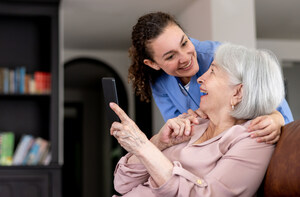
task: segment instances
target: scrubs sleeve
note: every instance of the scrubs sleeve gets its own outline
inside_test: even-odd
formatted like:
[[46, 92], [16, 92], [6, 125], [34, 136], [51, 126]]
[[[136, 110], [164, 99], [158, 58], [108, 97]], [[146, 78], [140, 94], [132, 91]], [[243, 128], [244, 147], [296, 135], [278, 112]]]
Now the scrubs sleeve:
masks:
[[282, 115], [284, 118], [285, 124], [287, 124], [293, 121], [294, 121], [292, 113], [288, 104], [285, 98], [281, 103], [279, 107], [278, 106], [277, 111], [279, 111]]

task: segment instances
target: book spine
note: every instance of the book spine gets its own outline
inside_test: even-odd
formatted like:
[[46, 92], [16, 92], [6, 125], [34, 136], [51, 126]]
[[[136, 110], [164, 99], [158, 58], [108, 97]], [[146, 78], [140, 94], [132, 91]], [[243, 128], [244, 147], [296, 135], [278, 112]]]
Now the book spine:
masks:
[[16, 149], [13, 159], [13, 165], [21, 165], [23, 162], [26, 156], [34, 141], [33, 137], [30, 135], [23, 135]]
[[25, 92], [25, 80], [26, 68], [24, 67], [20, 67], [19, 70], [19, 92], [22, 94], [26, 93]]
[[4, 68], [4, 87], [3, 91], [5, 94], [9, 94], [10, 93], [9, 90], [10, 83], [9, 78], [9, 69], [8, 68]]
[[34, 75], [30, 75], [29, 84], [29, 93], [31, 94], [35, 94], [36, 92], [36, 85], [34, 77]]
[[0, 93], [4, 93], [4, 68], [0, 68]]
[[39, 163], [44, 153], [47, 151], [48, 145], [49, 144], [48, 141], [41, 138], [37, 138], [37, 142], [35, 142], [39, 144], [39, 149], [37, 155], [35, 155], [31, 164], [34, 165], [40, 164]]
[[15, 68], [14, 82], [15, 88], [15, 93], [19, 93], [19, 85], [20, 75], [19, 68]]
[[2, 140], [1, 153], [0, 164], [3, 165], [12, 165], [12, 161], [14, 145], [14, 133], [10, 132], [5, 132], [3, 133], [2, 134]]
[[35, 157], [37, 157], [40, 146], [39, 143], [38, 144], [36, 140], [35, 140], [26, 157], [24, 161], [23, 162], [24, 165], [33, 165], [33, 160], [34, 162]]
[[51, 146], [49, 142], [48, 143], [48, 144], [44, 152], [45, 153], [42, 153], [41, 157], [38, 163], [38, 164], [43, 165], [49, 165], [47, 164], [46, 164], [46, 160], [50, 152], [50, 146]]
[[9, 92], [12, 94], [16, 93], [15, 92], [15, 70], [10, 70], [9, 73], [9, 85], [10, 83], [9, 88]]
[[36, 93], [42, 93], [42, 88], [43, 90], [42, 83], [42, 72], [37, 71], [34, 73], [35, 89]]
[[47, 154], [47, 155], [44, 161], [43, 162], [44, 165], [49, 165], [52, 159], [52, 155], [50, 150]]
[[[1, 161], [2, 153], [2, 136], [3, 136], [1, 132], [0, 135], [0, 159]], [[0, 164], [1, 166], [1, 162]]]
[[30, 92], [30, 85], [31, 75], [29, 74], [25, 74], [25, 78], [24, 91], [25, 94], [29, 94]]

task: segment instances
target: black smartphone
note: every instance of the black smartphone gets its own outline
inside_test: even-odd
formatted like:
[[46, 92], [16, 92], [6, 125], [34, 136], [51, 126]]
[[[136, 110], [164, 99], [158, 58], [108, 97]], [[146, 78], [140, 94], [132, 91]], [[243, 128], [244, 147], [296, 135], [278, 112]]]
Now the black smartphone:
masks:
[[110, 126], [114, 121], [120, 122], [120, 119], [110, 107], [108, 103], [113, 102], [119, 105], [117, 91], [115, 79], [112, 77], [103, 77], [102, 80], [102, 84], [104, 97], [106, 112], [108, 118], [109, 124]]

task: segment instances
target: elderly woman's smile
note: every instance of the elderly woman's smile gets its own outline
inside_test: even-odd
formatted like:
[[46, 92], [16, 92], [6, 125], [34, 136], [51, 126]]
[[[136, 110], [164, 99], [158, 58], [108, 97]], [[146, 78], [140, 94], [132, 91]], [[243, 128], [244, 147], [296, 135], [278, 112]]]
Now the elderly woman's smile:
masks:
[[197, 79], [198, 83], [201, 84], [200, 89], [201, 92], [204, 93], [201, 97], [200, 108], [203, 111], [209, 116], [212, 112], [214, 113], [218, 113], [222, 111], [224, 109], [230, 109], [230, 101], [234, 87], [229, 85], [231, 84], [230, 83], [228, 75], [223, 69], [219, 67], [215, 61], [213, 61], [210, 67], [206, 73], [205, 73]]

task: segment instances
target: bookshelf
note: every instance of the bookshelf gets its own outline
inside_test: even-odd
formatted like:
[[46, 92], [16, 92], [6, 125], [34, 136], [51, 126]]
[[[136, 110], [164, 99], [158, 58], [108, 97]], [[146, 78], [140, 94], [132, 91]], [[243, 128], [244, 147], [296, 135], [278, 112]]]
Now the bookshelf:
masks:
[[7, 94], [0, 93], [0, 131], [12, 131], [15, 135], [15, 148], [23, 134], [28, 134], [48, 140], [51, 144], [51, 148], [52, 158], [50, 164], [46, 166], [0, 166], [0, 184], [1, 196], [32, 196], [61, 197], [61, 166], [59, 165], [58, 136], [58, 118], [59, 114], [58, 99], [58, 61], [58, 14], [59, 0], [5, 0], [0, 2], [0, 67], [14, 69], [21, 66], [26, 68], [26, 72], [32, 74], [37, 71], [47, 72], [51, 73], [51, 92], [46, 94], [21, 94], [19, 93]]

